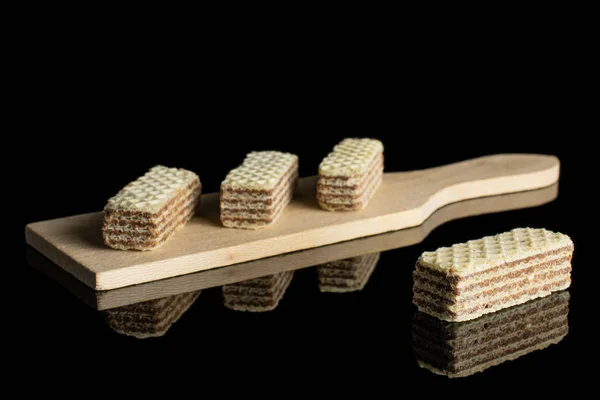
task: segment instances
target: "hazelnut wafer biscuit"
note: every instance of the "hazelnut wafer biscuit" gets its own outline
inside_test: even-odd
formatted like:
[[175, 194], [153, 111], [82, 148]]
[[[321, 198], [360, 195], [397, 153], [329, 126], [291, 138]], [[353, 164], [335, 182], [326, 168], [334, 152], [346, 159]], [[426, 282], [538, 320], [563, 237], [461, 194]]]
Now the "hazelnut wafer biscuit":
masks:
[[298, 157], [292, 154], [273, 151], [250, 152], [241, 165], [229, 172], [227, 176], [221, 185], [220, 198], [220, 218], [223, 225], [231, 228], [254, 229], [264, 228], [272, 224], [277, 220], [291, 200], [297, 183], [298, 175]]
[[321, 163], [319, 167], [319, 176], [317, 184], [317, 199], [319, 204], [323, 209], [331, 211], [356, 211], [364, 209], [379, 187], [382, 181], [384, 168], [383, 145], [379, 140], [364, 138], [360, 139], [348, 138], [336, 145], [333, 150]]
[[537, 298], [546, 296], [555, 291], [566, 289], [571, 284], [571, 260], [574, 248], [572, 240], [566, 235], [549, 231], [545, 229], [519, 228], [504, 233], [447, 247], [443, 247], [431, 252], [424, 252], [419, 258], [414, 271], [413, 302], [423, 312], [447, 321], [465, 321]]
[[183, 169], [169, 168], [160, 165], [154, 167], [142, 176], [124, 187], [114, 197], [110, 198], [104, 209], [104, 217], [102, 229], [103, 238], [106, 245], [116, 249], [129, 250], [153, 250], [164, 244], [178, 229], [182, 228], [193, 215], [200, 200], [201, 188], [200, 178], [194, 173]]

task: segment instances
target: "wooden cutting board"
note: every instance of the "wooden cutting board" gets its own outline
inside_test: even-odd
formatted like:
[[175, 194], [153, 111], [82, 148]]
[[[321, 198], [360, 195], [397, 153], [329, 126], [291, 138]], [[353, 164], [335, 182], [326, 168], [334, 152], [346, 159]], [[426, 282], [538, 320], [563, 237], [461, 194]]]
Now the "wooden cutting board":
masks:
[[296, 251], [420, 225], [436, 210], [450, 203], [475, 198], [542, 188], [557, 183], [559, 176], [559, 160], [554, 156], [525, 154], [502, 154], [478, 158], [444, 166], [418, 171], [386, 173], [382, 184], [366, 209], [359, 212], [330, 212], [320, 209], [315, 198], [316, 177], [302, 178], [299, 183], [293, 200], [275, 225], [265, 229], [252, 231], [224, 228], [219, 222], [219, 193], [202, 194], [202, 203], [196, 215], [161, 248], [148, 252], [114, 250], [103, 244], [101, 234], [102, 212], [97, 212], [29, 224], [26, 228], [26, 239], [29, 244], [62, 268], [90, 287], [99, 290], [113, 289]]
[[[26, 251], [27, 260], [30, 265], [60, 284], [94, 308], [101, 310], [110, 309], [181, 294], [230, 284], [283, 272], [310, 267], [366, 254], [385, 251], [413, 245], [422, 242], [433, 229], [451, 220], [478, 215], [540, 206], [554, 200], [558, 194], [558, 183], [545, 188], [502, 195], [479, 198], [453, 203], [436, 211], [421, 225], [414, 227], [314, 248], [203, 271], [151, 282], [104, 291], [96, 291], [86, 286], [45, 257], [30, 247]], [[415, 262], [405, 266], [413, 267]]]

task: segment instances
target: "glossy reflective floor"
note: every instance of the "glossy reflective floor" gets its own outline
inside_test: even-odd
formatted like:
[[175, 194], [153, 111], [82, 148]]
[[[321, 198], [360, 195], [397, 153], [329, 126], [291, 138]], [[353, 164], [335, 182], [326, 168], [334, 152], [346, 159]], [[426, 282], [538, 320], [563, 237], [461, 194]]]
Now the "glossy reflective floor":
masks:
[[[250, 363], [258, 368], [296, 368], [304, 362], [317, 363], [314, 373], [330, 368], [342, 375], [365, 368], [382, 376], [450, 384], [523, 378], [524, 370], [538, 380], [576, 372], [576, 368], [565, 370], [565, 364], [571, 363], [577, 332], [571, 325], [578, 322], [576, 287], [465, 323], [445, 323], [418, 312], [412, 302], [412, 273], [415, 261], [423, 251], [511, 229], [517, 226], [542, 226], [569, 234], [574, 230], [567, 220], [548, 220], [560, 205], [557, 199], [558, 187], [458, 203], [438, 211], [424, 225], [410, 229], [150, 283], [103, 292], [94, 292], [65, 273], [34, 250], [27, 250], [28, 273], [33, 286], [29, 325], [38, 328], [27, 331], [42, 353], [52, 351], [41, 344], [59, 346], [65, 353], [83, 351], [101, 354], [105, 357], [151, 351], [158, 357], [163, 351], [176, 347], [216, 365], [227, 362]], [[579, 266], [576, 255], [573, 260], [574, 283]], [[575, 255], [579, 248], [575, 237]]]

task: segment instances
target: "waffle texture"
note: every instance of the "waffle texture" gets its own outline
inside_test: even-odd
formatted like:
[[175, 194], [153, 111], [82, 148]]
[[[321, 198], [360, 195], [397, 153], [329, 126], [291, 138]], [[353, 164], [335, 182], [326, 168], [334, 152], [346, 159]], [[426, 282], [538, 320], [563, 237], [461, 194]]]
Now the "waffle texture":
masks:
[[292, 166], [298, 164], [298, 157], [292, 154], [274, 151], [263, 151], [259, 152], [252, 152], [248, 154], [241, 165], [229, 172], [222, 184], [222, 189], [237, 189], [248, 190], [269, 191], [274, 189], [281, 180], [289, 171]]
[[182, 228], [193, 215], [200, 200], [201, 186], [199, 177], [192, 172], [186, 170], [161, 166], [155, 166], [142, 176], [126, 186], [116, 195], [109, 199], [104, 209], [104, 217], [102, 232], [105, 244], [116, 249], [129, 250], [153, 250], [164, 244], [178, 229]]
[[520, 228], [500, 234], [424, 253], [418, 260], [414, 271], [413, 302], [422, 311], [445, 321], [465, 321], [537, 298], [546, 296], [553, 292], [569, 288], [571, 281], [571, 260], [574, 248], [571, 239], [566, 235], [541, 229]]
[[298, 175], [298, 157], [292, 154], [272, 151], [252, 152], [247, 155], [241, 166], [232, 170], [221, 184], [220, 199], [220, 216], [222, 224], [227, 227], [249, 229], [257, 229], [266, 227], [272, 224], [277, 220], [291, 200], [297, 183]]
[[383, 145], [379, 140], [366, 138], [348, 138], [343, 140], [335, 146], [332, 152], [325, 158], [321, 162], [319, 168], [319, 175], [330, 177], [351, 177], [364, 175], [373, 161], [383, 152]]
[[178, 196], [180, 192], [195, 182], [199, 180], [198, 176], [192, 172], [183, 169], [171, 168], [159, 165], [152, 168], [142, 176], [126, 186], [116, 195], [108, 200], [105, 210], [142, 212], [147, 213], [156, 213], [166, 206], [169, 201]]
[[344, 140], [334, 147], [333, 151], [322, 161], [319, 167], [319, 178], [317, 184], [317, 199], [321, 208], [330, 211], [356, 211], [364, 209], [381, 184], [384, 170], [383, 144], [375, 139], [362, 139], [350, 138]]
[[555, 250], [561, 248], [573, 246], [573, 242], [568, 236], [561, 233], [552, 232], [545, 229], [519, 228], [504, 233], [458, 244], [448, 247], [443, 247], [431, 252], [424, 252], [418, 261], [423, 265], [453, 275], [462, 276], [481, 271], [506, 263]]

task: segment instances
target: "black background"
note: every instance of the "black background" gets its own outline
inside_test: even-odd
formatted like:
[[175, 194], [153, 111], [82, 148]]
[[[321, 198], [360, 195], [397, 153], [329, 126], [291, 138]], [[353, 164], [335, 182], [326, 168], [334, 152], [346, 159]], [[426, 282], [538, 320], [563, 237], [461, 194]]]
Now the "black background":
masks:
[[[594, 350], [590, 326], [594, 300], [595, 238], [586, 232], [594, 221], [595, 149], [588, 136], [597, 133], [584, 122], [593, 107], [584, 100], [588, 84], [583, 75], [587, 57], [576, 45], [557, 38], [541, 41], [530, 39], [515, 47], [501, 45], [497, 39], [474, 41], [462, 46], [441, 37], [437, 47], [403, 43], [392, 47], [360, 42], [361, 51], [332, 42], [313, 53], [279, 45], [268, 49], [239, 37], [238, 46], [182, 48], [175, 43], [122, 43], [117, 50], [94, 53], [82, 43], [77, 47], [43, 46], [36, 53], [43, 68], [30, 64], [21, 95], [24, 113], [12, 138], [21, 143], [13, 148], [20, 160], [18, 204], [14, 213], [16, 246], [7, 245], [14, 258], [7, 267], [17, 278], [10, 278], [13, 342], [24, 351], [17, 368], [34, 365], [34, 375], [69, 376], [93, 384], [99, 376], [126, 379], [134, 376], [173, 384], [175, 378], [207, 383], [217, 376], [232, 383], [254, 379], [252, 385], [289, 381], [289, 389], [314, 384], [357, 386], [380, 384], [390, 387], [421, 381], [457, 385], [481, 382], [528, 381], [537, 385], [554, 379], [581, 380], [588, 374], [583, 362]], [[298, 272], [278, 310], [262, 315], [227, 312], [221, 305], [218, 290], [207, 290], [163, 339], [142, 341], [117, 335], [102, 322], [99, 314], [25, 264], [23, 230], [25, 223], [98, 210], [121, 187], [158, 163], [190, 169], [200, 174], [204, 192], [216, 192], [223, 177], [248, 151], [272, 149], [292, 152], [300, 156], [300, 176], [315, 175], [320, 160], [342, 137], [377, 137], [385, 143], [386, 171], [403, 171], [435, 166], [483, 155], [507, 152], [527, 152], [557, 155], [562, 162], [559, 199], [542, 207], [452, 221], [438, 228], [421, 244], [385, 253], [364, 292], [342, 296], [323, 296], [315, 289], [313, 268]], [[411, 268], [422, 251], [523, 226], [544, 227], [570, 235], [575, 243], [569, 335], [559, 344], [463, 380], [449, 380], [418, 368], [411, 352], [410, 321], [415, 309], [411, 303]], [[58, 371], [57, 359], [68, 365]]]

